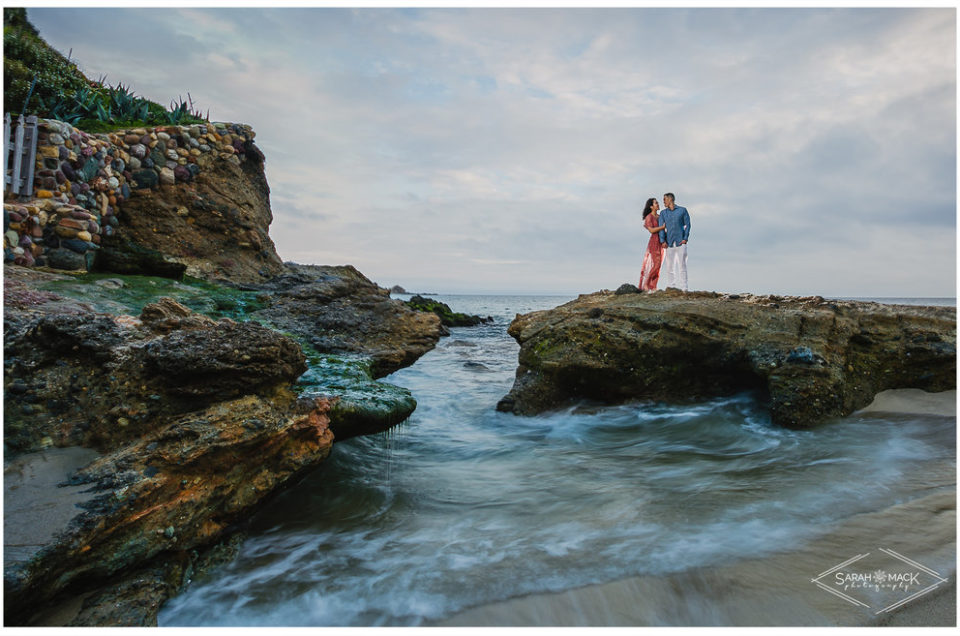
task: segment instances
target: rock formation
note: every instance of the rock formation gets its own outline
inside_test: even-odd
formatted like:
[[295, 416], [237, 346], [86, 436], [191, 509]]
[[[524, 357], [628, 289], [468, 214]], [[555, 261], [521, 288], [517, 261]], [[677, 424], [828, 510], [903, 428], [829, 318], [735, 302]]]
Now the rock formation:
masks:
[[[5, 267], [4, 359], [4, 439], [8, 458], [39, 449], [69, 450], [83, 447], [96, 449], [102, 457], [70, 476], [69, 482], [86, 493], [81, 509], [62, 508], [65, 519], [31, 551], [6, 549], [5, 578], [8, 624], [24, 624], [35, 611], [77, 593], [92, 590], [72, 624], [154, 625], [161, 601], [180, 590], [192, 571], [230, 551], [219, 544], [233, 541], [237, 526], [265, 499], [295, 475], [316, 465], [327, 455], [333, 441], [384, 430], [408, 417], [417, 404], [408, 391], [373, 379], [408, 364], [433, 347], [444, 330], [437, 316], [413, 311], [350, 267], [309, 267], [290, 264], [268, 284], [240, 289], [204, 283], [137, 276], [65, 275], [16, 266]], [[6, 521], [20, 526], [31, 512], [9, 512]], [[172, 297], [198, 308], [195, 312]]]
[[69, 270], [94, 270], [178, 277], [186, 274], [200, 278], [238, 282], [262, 282], [279, 273], [282, 265], [267, 231], [273, 218], [269, 206], [269, 189], [263, 171], [263, 155], [253, 142], [255, 134], [249, 126], [219, 122], [186, 126], [163, 126], [89, 134], [58, 120], [44, 119], [39, 122], [34, 201], [4, 203], [4, 261], [26, 266], [43, 265]]
[[402, 302], [390, 299], [388, 290], [376, 285], [351, 266], [310, 266], [288, 263], [282, 273], [267, 283], [255, 288], [272, 294], [271, 306], [252, 314], [253, 319], [264, 321], [283, 331], [301, 335], [319, 352], [346, 352], [361, 353], [371, 358], [370, 371], [374, 378], [381, 377], [408, 365], [434, 347], [439, 338], [447, 333], [437, 316], [409, 310]]
[[[135, 188], [118, 209], [119, 222], [115, 235], [104, 241], [97, 268], [107, 271], [163, 275], [162, 264], [174, 263], [182, 266], [186, 275], [210, 280], [252, 283], [262, 282], [280, 273], [283, 266], [267, 231], [273, 219], [269, 201], [269, 189], [264, 173], [263, 156], [253, 143], [253, 131], [236, 127], [240, 132], [220, 130], [221, 148], [234, 150], [224, 159], [215, 152], [200, 153], [195, 159], [196, 173], [189, 181], [168, 186], [142, 187]], [[192, 139], [180, 133], [179, 138]]]
[[427, 298], [420, 295], [415, 295], [406, 302], [406, 305], [415, 310], [425, 312], [431, 312], [440, 317], [442, 324], [447, 327], [468, 326], [476, 326], [485, 323], [492, 322], [493, 318], [489, 316], [485, 318], [477, 315], [470, 315], [458, 312], [453, 312], [451, 308], [446, 304], [431, 298]]
[[[20, 466], [19, 482], [8, 474], [7, 486], [30, 494], [6, 509], [5, 561], [5, 624], [23, 626], [61, 601], [78, 607], [71, 617], [53, 620], [78, 625], [152, 625], [163, 601], [180, 590], [194, 572], [229, 556], [238, 543], [238, 527], [267, 497], [326, 457], [334, 440], [382, 431], [408, 418], [417, 404], [408, 390], [375, 380], [415, 361], [447, 333], [437, 315], [412, 310], [350, 266], [326, 267], [283, 264], [268, 233], [272, 218], [262, 156], [249, 125], [222, 123], [145, 127], [92, 135], [59, 120], [40, 120], [33, 200], [4, 201], [4, 441], [8, 466]], [[55, 465], [55, 453], [78, 460], [57, 476], [38, 479], [32, 468]]]
[[98, 581], [149, 561], [159, 554], [194, 549], [218, 541], [228, 528], [294, 475], [317, 464], [328, 454], [334, 437], [328, 426], [329, 402], [316, 399], [299, 399], [289, 386], [307, 368], [300, 347], [288, 337], [260, 325], [201, 317], [169, 299], [145, 307], [139, 319], [95, 313], [76, 302], [71, 312], [43, 310], [65, 307], [65, 301], [50, 297], [22, 298], [13, 301], [32, 306], [27, 314], [5, 324], [5, 394], [5, 441], [8, 451], [48, 445], [94, 447], [104, 455], [73, 477], [72, 482], [87, 484], [96, 494], [48, 544], [18, 562], [5, 562], [5, 607], [9, 625], [61, 591]]
[[740, 296], [702, 292], [688, 293], [670, 290], [648, 294], [617, 294], [606, 291], [583, 296], [555, 309], [516, 316], [508, 331], [521, 344], [514, 388], [498, 403], [498, 410], [530, 415], [586, 398], [612, 403], [643, 399], [679, 402], [757, 388], [768, 396], [772, 421], [787, 426], [803, 427], [865, 407], [879, 391], [895, 388], [918, 388], [930, 391], [956, 389], [956, 310], [951, 307], [924, 307], [827, 300], [820, 297]]

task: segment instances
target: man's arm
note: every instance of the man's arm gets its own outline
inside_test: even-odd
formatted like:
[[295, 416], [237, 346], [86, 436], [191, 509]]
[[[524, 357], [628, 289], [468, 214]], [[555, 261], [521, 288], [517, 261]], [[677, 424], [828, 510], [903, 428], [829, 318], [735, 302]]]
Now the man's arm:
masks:
[[681, 220], [682, 224], [682, 241], [686, 242], [689, 238], [690, 230], [691, 228], [690, 217], [688, 212], [685, 207], [683, 217]]
[[[666, 244], [666, 234], [665, 229], [659, 232], [659, 239], [661, 244]], [[664, 215], [661, 211], [660, 218], [660, 222], [665, 228], [667, 221]]]

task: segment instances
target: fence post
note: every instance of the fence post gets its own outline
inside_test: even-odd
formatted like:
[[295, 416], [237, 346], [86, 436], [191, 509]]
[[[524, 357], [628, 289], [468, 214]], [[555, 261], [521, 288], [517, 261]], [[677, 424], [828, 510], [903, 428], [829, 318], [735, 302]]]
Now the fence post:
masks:
[[6, 171], [10, 164], [12, 146], [11, 143], [11, 117], [9, 113], [4, 113], [4, 135], [3, 139], [4, 145], [4, 155], [3, 159], [4, 175], [4, 192], [6, 192], [8, 185], [12, 185], [11, 175]]
[[22, 153], [24, 133], [24, 121], [22, 113], [18, 118], [18, 123], [15, 135], [15, 149], [13, 171], [12, 180], [13, 178], [13, 194], [19, 194], [21, 191], [21, 185]]
[[27, 144], [23, 150], [27, 162], [26, 177], [21, 192], [21, 196], [32, 196], [34, 189], [34, 172], [36, 160], [37, 142], [37, 128], [38, 118], [35, 114], [27, 117], [27, 124], [25, 134]]
[[[10, 113], [4, 113], [4, 156], [3, 160], [4, 174], [4, 195], [8, 192], [23, 197], [30, 197], [34, 191], [34, 177], [38, 136], [38, 118], [35, 114], [27, 117], [25, 124], [23, 115], [19, 116], [16, 130], [11, 140], [12, 122]], [[12, 169], [10, 164], [12, 159]]]

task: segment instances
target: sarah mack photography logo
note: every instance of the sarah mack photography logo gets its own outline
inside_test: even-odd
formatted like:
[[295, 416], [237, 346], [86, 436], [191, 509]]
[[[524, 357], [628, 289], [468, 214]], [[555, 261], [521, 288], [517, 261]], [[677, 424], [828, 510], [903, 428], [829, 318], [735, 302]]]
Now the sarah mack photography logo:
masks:
[[937, 572], [888, 548], [878, 548], [877, 551], [857, 555], [838, 564], [816, 576], [810, 581], [827, 592], [855, 606], [873, 610], [876, 615], [890, 612], [935, 590], [948, 581]]

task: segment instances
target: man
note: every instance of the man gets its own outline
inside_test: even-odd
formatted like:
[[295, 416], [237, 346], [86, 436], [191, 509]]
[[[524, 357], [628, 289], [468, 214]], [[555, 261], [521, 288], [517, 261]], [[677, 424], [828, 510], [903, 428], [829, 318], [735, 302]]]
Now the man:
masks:
[[689, 214], [685, 207], [675, 205], [675, 197], [673, 193], [664, 193], [663, 198], [663, 209], [660, 214], [660, 223], [666, 227], [659, 234], [661, 242], [666, 244], [666, 252], [664, 258], [662, 276], [664, 288], [675, 287], [687, 292], [687, 244], [691, 227]]

